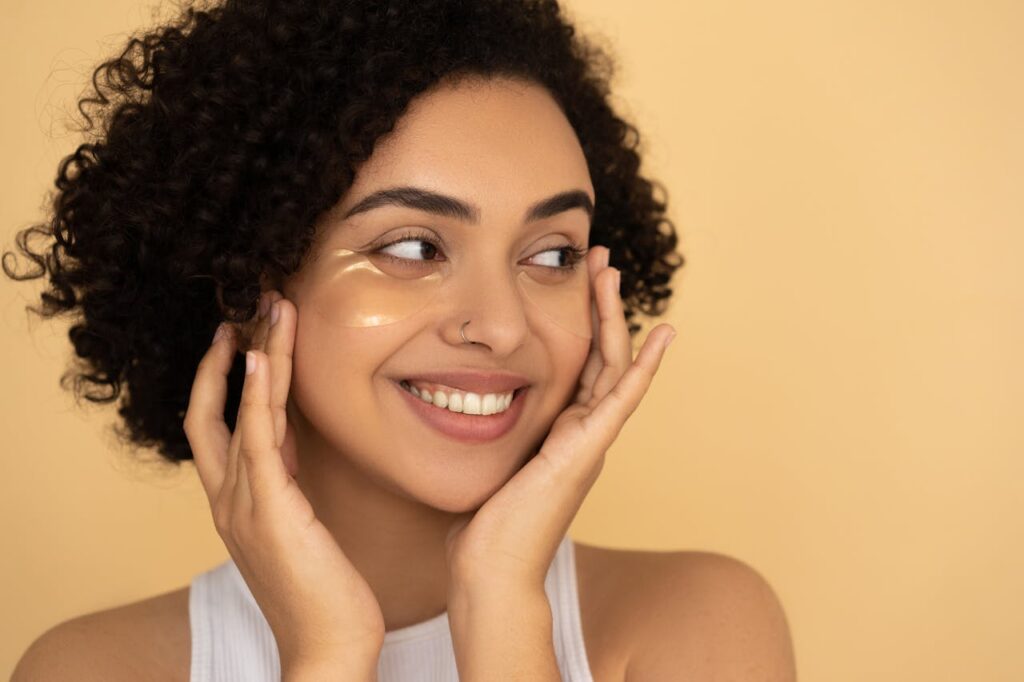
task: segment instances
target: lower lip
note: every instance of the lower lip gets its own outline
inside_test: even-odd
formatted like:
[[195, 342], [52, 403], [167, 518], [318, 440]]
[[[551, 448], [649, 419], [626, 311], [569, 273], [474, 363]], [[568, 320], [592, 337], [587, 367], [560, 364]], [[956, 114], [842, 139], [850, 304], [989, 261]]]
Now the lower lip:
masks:
[[489, 415], [472, 415], [453, 412], [444, 408], [440, 408], [426, 402], [405, 389], [397, 382], [393, 381], [396, 388], [403, 395], [413, 411], [428, 425], [452, 439], [468, 443], [478, 443], [490, 441], [499, 438], [513, 428], [523, 410], [524, 400], [529, 387], [518, 388], [508, 409], [501, 413]]

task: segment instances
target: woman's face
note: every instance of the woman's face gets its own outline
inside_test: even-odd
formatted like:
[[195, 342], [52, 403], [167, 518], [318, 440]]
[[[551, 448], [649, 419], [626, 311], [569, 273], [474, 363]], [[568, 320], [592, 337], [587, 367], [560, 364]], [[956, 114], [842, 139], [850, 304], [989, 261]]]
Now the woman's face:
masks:
[[[381, 138], [344, 198], [319, 220], [317, 241], [306, 264], [286, 282], [282, 292], [298, 309], [289, 410], [298, 432], [300, 468], [312, 463], [305, 459], [338, 453], [361, 472], [389, 490], [447, 512], [474, 510], [501, 487], [541, 445], [551, 423], [573, 398], [590, 342], [525, 298], [516, 278], [544, 274], [539, 268], [566, 264], [564, 247], [587, 247], [591, 218], [586, 206], [572, 205], [540, 219], [524, 220], [529, 208], [554, 195], [578, 190], [592, 207], [595, 197], [583, 152], [576, 135], [554, 100], [539, 86], [503, 79], [440, 87], [414, 100], [391, 134]], [[475, 441], [453, 437], [425, 420], [399, 382], [431, 372], [470, 370], [520, 375], [527, 384], [515, 423], [498, 437]], [[395, 316], [373, 322], [373, 295], [354, 301], [335, 254], [351, 251], [367, 252], [404, 236], [408, 239], [384, 248], [384, 253], [407, 261], [391, 261], [378, 254], [366, 260], [402, 286], [444, 279], [443, 293], [415, 312], [389, 300], [380, 305]], [[469, 216], [383, 202], [345, 217], [370, 194], [397, 187], [412, 187], [449, 196], [472, 207]], [[466, 338], [479, 343], [464, 344], [459, 329], [467, 319]], [[586, 280], [587, 260], [578, 263]], [[420, 409], [442, 410], [424, 402]]]

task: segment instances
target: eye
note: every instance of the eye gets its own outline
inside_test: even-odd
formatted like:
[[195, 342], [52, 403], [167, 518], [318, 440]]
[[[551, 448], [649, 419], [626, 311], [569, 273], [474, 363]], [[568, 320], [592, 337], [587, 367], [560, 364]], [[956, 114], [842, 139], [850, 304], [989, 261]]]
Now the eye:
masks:
[[[406, 233], [387, 243], [373, 248], [371, 252], [397, 264], [415, 267], [435, 260], [440, 252], [440, 246], [433, 238], [424, 234]], [[549, 262], [537, 264], [553, 272], [569, 272], [575, 270], [578, 264], [585, 256], [588, 250], [575, 244], [568, 244], [563, 246], [544, 250], [531, 257], [531, 261], [541, 257]], [[543, 257], [546, 254], [556, 255]]]
[[554, 264], [541, 264], [554, 270], [563, 270], [568, 271], [575, 270], [578, 264], [585, 256], [587, 250], [574, 244], [570, 244], [563, 246], [545, 250], [532, 257], [533, 260], [544, 254], [554, 253], [559, 255], [552, 258], [548, 256], [548, 260], [553, 260]]
[[434, 260], [440, 248], [437, 243], [423, 235], [403, 235], [395, 240], [374, 249], [372, 253], [381, 255], [387, 259], [402, 264], [422, 263]]

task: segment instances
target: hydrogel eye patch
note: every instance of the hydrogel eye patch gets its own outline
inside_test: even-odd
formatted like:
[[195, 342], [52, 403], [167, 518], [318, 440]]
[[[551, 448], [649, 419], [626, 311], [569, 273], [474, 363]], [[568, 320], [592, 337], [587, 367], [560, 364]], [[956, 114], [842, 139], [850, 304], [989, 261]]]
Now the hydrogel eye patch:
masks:
[[[458, 305], [460, 288], [468, 284], [457, 281], [459, 276], [448, 269], [415, 265], [391, 264], [382, 256], [341, 249], [331, 249], [309, 266], [316, 270], [312, 277], [329, 283], [338, 293], [332, 297], [332, 319], [345, 327], [375, 327], [396, 323], [417, 315], [443, 314], [446, 310]], [[587, 261], [584, 257], [572, 270], [536, 265], [525, 266], [510, 277], [519, 302], [528, 317], [539, 315], [571, 334], [587, 339], [592, 337], [590, 290]], [[496, 278], [496, 274], [475, 286], [509, 286]]]

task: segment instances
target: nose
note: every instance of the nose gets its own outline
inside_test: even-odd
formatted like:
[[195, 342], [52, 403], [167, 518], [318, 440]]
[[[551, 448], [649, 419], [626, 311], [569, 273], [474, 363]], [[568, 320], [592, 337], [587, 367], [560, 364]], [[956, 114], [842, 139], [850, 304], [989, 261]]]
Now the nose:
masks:
[[[515, 279], [517, 275], [510, 271], [478, 267], [462, 272], [443, 295], [450, 295], [452, 299], [447, 306], [451, 312], [446, 318], [444, 333], [449, 342], [469, 348], [485, 346], [498, 356], [507, 356], [525, 343], [530, 328], [524, 300]], [[467, 345], [460, 330], [464, 331], [464, 337], [474, 344]]]

